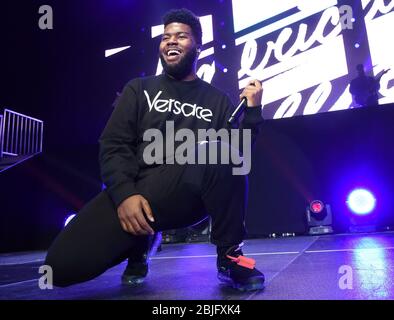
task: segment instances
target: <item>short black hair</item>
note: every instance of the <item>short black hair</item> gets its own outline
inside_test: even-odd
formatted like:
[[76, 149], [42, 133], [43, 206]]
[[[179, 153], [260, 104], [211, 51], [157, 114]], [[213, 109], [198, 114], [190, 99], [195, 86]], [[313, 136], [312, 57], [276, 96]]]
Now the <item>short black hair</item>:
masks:
[[166, 27], [168, 24], [176, 22], [181, 23], [188, 25], [191, 29], [194, 37], [199, 45], [202, 45], [202, 28], [198, 17], [194, 13], [187, 9], [184, 8], [180, 9], [173, 9], [167, 12], [163, 17], [164, 26]]
[[364, 65], [363, 64], [359, 64], [356, 66], [356, 70], [359, 71], [364, 71]]

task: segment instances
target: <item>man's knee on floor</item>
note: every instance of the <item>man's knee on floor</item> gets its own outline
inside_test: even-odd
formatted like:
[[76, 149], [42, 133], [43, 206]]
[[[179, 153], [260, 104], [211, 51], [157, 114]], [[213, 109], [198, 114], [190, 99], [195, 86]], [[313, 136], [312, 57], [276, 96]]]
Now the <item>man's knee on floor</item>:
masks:
[[44, 263], [45, 265], [50, 267], [52, 272], [52, 284], [57, 287], [66, 287], [77, 283], [74, 272], [72, 272], [72, 268], [69, 267], [67, 262], [61, 257], [56, 257], [50, 254], [48, 254]]

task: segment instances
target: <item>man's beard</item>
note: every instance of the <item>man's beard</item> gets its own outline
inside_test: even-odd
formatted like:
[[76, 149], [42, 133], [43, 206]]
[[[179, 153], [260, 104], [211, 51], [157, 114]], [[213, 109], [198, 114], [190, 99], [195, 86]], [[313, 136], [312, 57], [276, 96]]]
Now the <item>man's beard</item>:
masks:
[[174, 64], [167, 64], [163, 56], [163, 54], [160, 54], [160, 59], [165, 73], [173, 77], [178, 80], [182, 80], [186, 77], [192, 72], [197, 55], [197, 50], [193, 49], [188, 52], [187, 52], [183, 58], [181, 58], [179, 62]]

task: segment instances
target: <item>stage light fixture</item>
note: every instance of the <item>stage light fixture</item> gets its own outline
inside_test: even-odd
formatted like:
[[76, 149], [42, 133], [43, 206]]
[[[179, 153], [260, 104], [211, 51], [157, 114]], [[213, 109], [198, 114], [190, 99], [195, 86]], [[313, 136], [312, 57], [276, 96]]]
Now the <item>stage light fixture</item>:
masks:
[[312, 235], [327, 234], [333, 232], [332, 226], [332, 217], [331, 208], [329, 204], [325, 204], [320, 200], [313, 200], [306, 209], [307, 221], [309, 229], [309, 234]]
[[376, 199], [372, 192], [366, 189], [362, 188], [357, 188], [350, 192], [347, 198], [346, 203], [351, 214], [350, 219], [349, 231], [354, 233], [375, 232], [377, 229], [377, 222], [376, 220], [377, 216], [375, 215]]
[[312, 203], [310, 205], [310, 210], [314, 213], [316, 214], [321, 213], [324, 208], [324, 204], [319, 200], [314, 200], [316, 201], [312, 201]]
[[376, 200], [374, 196], [370, 191], [366, 189], [359, 188], [354, 190], [349, 194], [346, 202], [349, 209], [355, 214], [360, 216], [367, 215], [372, 213], [376, 205]]
[[65, 220], [64, 225], [64, 227], [68, 226], [66, 225], [77, 215], [74, 213], [70, 214], [69, 214]]

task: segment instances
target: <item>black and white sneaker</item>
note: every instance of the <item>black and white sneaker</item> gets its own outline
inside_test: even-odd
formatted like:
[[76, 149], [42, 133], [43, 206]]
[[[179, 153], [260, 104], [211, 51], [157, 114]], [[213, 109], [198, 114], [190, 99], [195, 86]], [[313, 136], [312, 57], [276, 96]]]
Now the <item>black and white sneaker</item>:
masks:
[[264, 283], [265, 279], [264, 274], [255, 268], [255, 261], [250, 258], [244, 257], [240, 246], [237, 245], [229, 248], [218, 248], [218, 257], [217, 261], [218, 273], [218, 278], [221, 282], [241, 291], [245, 291], [260, 290], [264, 288]]
[[161, 232], [157, 232], [155, 235], [150, 237], [145, 247], [140, 248], [143, 252], [132, 256], [128, 258], [128, 263], [122, 275], [121, 280], [122, 284], [131, 286], [138, 285], [143, 283], [149, 271], [149, 258], [154, 255], [157, 251], [161, 251], [161, 243], [162, 239]]
[[123, 273], [121, 278], [122, 284], [131, 286], [141, 284], [145, 279], [147, 275], [149, 270], [149, 266], [148, 261], [146, 253], [141, 260], [142, 261], [135, 262], [137, 261], [131, 261], [129, 260], [126, 268]]

